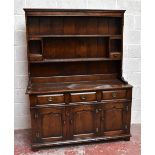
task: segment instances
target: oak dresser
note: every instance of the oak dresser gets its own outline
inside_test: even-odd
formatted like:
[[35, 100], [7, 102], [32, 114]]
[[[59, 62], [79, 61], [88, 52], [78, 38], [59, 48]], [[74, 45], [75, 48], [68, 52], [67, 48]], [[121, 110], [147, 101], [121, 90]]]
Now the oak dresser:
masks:
[[97, 10], [51, 9], [32, 9], [25, 8], [27, 43], [27, 51], [29, 82], [26, 93], [29, 95], [31, 116], [32, 136], [32, 149], [38, 149], [42, 147], [90, 142], [119, 139], [130, 140], [130, 125], [131, 113], [132, 91], [132, 87], [122, 76], [123, 41], [123, 32], [124, 14], [125, 10]]

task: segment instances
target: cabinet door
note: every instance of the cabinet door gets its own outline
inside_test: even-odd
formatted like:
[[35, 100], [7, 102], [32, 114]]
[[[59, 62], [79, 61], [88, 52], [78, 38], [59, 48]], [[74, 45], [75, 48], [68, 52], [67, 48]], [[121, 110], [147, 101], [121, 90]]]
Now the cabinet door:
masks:
[[72, 106], [70, 109], [70, 138], [73, 139], [78, 139], [83, 138], [81, 139], [87, 138], [91, 138], [95, 137], [98, 133], [99, 132], [98, 125], [96, 110], [97, 110], [95, 105], [79, 105], [77, 106]]
[[110, 136], [122, 134], [127, 132], [129, 127], [128, 116], [129, 107], [127, 103], [106, 103], [102, 105], [100, 110], [101, 112], [101, 125], [101, 135], [108, 136]]
[[54, 107], [50, 108], [42, 108], [38, 109], [38, 137], [39, 141], [44, 142], [48, 142], [57, 141], [65, 139], [66, 135], [66, 123], [65, 112], [65, 108], [63, 107]]

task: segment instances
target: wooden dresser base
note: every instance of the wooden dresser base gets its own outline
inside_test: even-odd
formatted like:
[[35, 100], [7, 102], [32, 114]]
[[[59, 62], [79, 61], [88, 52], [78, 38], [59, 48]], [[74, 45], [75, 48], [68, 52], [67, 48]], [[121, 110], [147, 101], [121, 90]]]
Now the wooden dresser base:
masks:
[[86, 139], [72, 140], [68, 140], [57, 142], [40, 143], [33, 143], [31, 146], [33, 150], [36, 150], [40, 148], [47, 147], [61, 146], [68, 145], [81, 144], [95, 142], [100, 142], [104, 141], [102, 142], [106, 141], [119, 140], [129, 141], [131, 136], [130, 134], [126, 134], [118, 136], [106, 137], [98, 137], [91, 139]]

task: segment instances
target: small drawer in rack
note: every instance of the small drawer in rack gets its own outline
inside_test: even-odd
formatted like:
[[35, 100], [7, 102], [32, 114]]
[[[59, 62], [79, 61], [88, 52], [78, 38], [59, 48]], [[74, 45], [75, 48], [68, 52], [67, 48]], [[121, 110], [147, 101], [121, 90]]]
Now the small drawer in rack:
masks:
[[29, 60], [32, 61], [39, 61], [43, 60], [43, 58], [41, 54], [29, 54]]
[[121, 53], [119, 52], [111, 52], [110, 54], [110, 58], [115, 59], [121, 59]]
[[38, 95], [37, 98], [37, 102], [39, 105], [46, 104], [51, 104], [64, 103], [64, 94], [54, 94], [52, 95]]

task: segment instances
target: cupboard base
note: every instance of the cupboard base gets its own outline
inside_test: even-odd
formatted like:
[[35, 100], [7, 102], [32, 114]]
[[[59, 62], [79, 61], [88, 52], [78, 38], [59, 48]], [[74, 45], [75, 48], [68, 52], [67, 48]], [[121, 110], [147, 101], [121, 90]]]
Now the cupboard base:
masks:
[[131, 134], [126, 134], [124, 135], [117, 136], [107, 137], [109, 136], [105, 137], [98, 137], [90, 139], [86, 139], [74, 140], [69, 140], [56, 142], [40, 143], [33, 143], [31, 146], [31, 147], [33, 151], [37, 151], [37, 149], [45, 147], [61, 146], [64, 145], [78, 144], [94, 142], [108, 141], [113, 140], [122, 140], [129, 141], [131, 136]]

